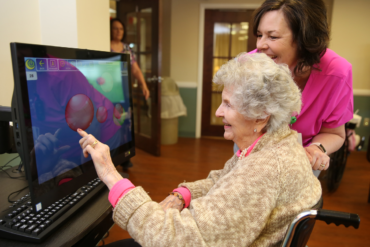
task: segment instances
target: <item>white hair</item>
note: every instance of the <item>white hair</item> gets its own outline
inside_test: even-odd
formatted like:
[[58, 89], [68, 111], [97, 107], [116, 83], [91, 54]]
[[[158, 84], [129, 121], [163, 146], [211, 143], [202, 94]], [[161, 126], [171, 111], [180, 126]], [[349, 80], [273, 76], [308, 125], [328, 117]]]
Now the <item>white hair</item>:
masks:
[[257, 53], [251, 54], [245, 53], [241, 53], [234, 59], [221, 66], [213, 78], [213, 82], [220, 85], [224, 85], [224, 87], [230, 89], [232, 95], [230, 100], [231, 104], [235, 106], [237, 111], [249, 119], [264, 119], [269, 116], [271, 116], [265, 128], [267, 132], [273, 132], [285, 124], [289, 124], [293, 113], [299, 113], [301, 109], [301, 93], [298, 87], [293, 80], [291, 73], [287, 65], [283, 64], [276, 64], [273, 60], [263, 53]]

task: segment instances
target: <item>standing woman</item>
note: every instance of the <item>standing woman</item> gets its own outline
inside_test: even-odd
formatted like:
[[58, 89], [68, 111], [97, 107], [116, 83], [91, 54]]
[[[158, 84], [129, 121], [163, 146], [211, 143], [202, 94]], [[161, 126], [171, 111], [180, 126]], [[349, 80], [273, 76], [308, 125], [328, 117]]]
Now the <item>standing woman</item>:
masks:
[[130, 53], [132, 75], [137, 79], [142, 90], [144, 96], [146, 100], [148, 99], [150, 95], [150, 91], [148, 90], [147, 85], [144, 78], [142, 73], [136, 61], [135, 55], [134, 54], [127, 44], [123, 43], [125, 39], [126, 35], [126, 29], [124, 24], [118, 19], [111, 19], [110, 24], [111, 30], [111, 34], [110, 38], [111, 42], [111, 51], [113, 52], [124, 53]]
[[[124, 24], [118, 19], [110, 19], [110, 28], [111, 51], [121, 53], [130, 53], [131, 69], [132, 75], [137, 79], [142, 90], [144, 96], [146, 100], [150, 97], [150, 92], [148, 89], [142, 73], [136, 61], [135, 55], [132, 50], [127, 44], [123, 43], [125, 39], [126, 35], [126, 29]], [[129, 160], [121, 164], [124, 170], [133, 166], [130, 160]]]
[[[266, 54], [277, 63], [284, 63], [288, 65], [296, 83], [302, 93], [302, 109], [300, 114], [292, 117], [291, 128], [302, 134], [302, 141], [313, 170], [328, 170], [330, 159], [328, 155], [336, 151], [343, 145], [345, 138], [345, 123], [353, 118], [352, 67], [350, 63], [328, 48], [329, 34], [325, 3], [321, 0], [267, 0], [256, 10], [254, 18], [253, 31], [257, 38], [257, 50], [253, 51]], [[318, 176], [319, 172], [313, 172]]]

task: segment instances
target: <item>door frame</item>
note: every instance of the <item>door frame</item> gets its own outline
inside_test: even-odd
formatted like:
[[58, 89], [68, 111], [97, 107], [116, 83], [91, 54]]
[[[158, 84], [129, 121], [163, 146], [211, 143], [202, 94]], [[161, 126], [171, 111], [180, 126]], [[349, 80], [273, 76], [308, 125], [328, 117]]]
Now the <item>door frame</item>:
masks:
[[205, 13], [205, 9], [256, 9], [260, 7], [262, 3], [262, 0], [260, 4], [222, 4], [202, 3], [200, 4], [199, 19], [199, 30], [198, 53], [198, 74], [197, 93], [197, 97], [196, 120], [196, 133], [195, 137], [200, 139], [201, 135], [201, 131], [202, 109], [202, 105], [203, 83], [203, 62], [204, 58], [203, 57], [204, 49], [203, 44], [204, 46], [204, 27], [205, 19], [204, 21]]
[[[158, 52], [151, 51], [152, 57], [152, 71], [149, 78], [146, 77], [145, 72], [141, 67], [144, 78], [151, 93], [150, 100], [151, 98], [151, 129], [152, 129], [150, 138], [140, 134], [136, 128], [135, 131], [135, 147], [156, 156], [160, 156], [161, 146], [161, 90], [161, 79], [162, 74], [161, 70], [162, 66], [162, 47], [161, 43], [162, 39], [162, 21], [163, 13], [162, 15], [163, 0], [122, 0], [120, 3], [124, 5], [117, 4], [117, 16], [122, 22], [127, 23], [127, 14], [132, 13], [136, 13], [136, 16], [140, 16], [140, 9], [152, 8], [152, 23], [151, 28], [153, 33], [156, 33], [158, 37], [152, 33], [152, 47], [157, 47]], [[139, 67], [140, 67], [140, 49], [135, 53]], [[140, 18], [138, 18], [137, 32], [140, 33]], [[158, 79], [151, 83], [148, 79], [153, 79], [153, 77], [157, 77]], [[133, 111], [134, 121], [137, 121], [134, 113]], [[156, 62], [158, 66], [153, 66]], [[139, 87], [137, 90], [142, 91]], [[157, 26], [158, 31], [155, 31]], [[134, 92], [133, 88], [132, 92]], [[136, 98], [140, 100], [142, 99]]]

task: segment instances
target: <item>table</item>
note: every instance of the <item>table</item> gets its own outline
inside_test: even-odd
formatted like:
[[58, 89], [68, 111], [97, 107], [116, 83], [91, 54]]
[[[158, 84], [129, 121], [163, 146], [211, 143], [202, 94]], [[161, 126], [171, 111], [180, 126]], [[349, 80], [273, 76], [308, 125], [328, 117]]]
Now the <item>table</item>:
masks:
[[[88, 204], [82, 207], [61, 225], [59, 229], [55, 231], [43, 242], [39, 244], [23, 242], [5, 239], [0, 239], [0, 246], [15, 246], [13, 247], [23, 246], [95, 246], [109, 229], [113, 226], [114, 223], [112, 219], [112, 207], [108, 200], [108, 189], [106, 188], [90, 200]], [[2, 211], [9, 207], [8, 199], [7, 198], [10, 193], [26, 187], [28, 185], [25, 178], [19, 179], [10, 179], [4, 172], [0, 172], [0, 211]], [[16, 197], [12, 197], [12, 201], [18, 199], [29, 192], [26, 189]], [[13, 177], [19, 174], [12, 173]], [[14, 169], [12, 166], [9, 170]]]

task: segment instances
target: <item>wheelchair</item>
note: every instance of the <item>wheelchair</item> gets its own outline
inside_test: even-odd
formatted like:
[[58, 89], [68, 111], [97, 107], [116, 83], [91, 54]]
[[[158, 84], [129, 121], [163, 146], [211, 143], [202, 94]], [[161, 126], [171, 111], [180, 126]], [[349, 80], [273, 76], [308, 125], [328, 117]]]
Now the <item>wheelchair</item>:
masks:
[[313, 206], [311, 210], [307, 210], [303, 211], [296, 216], [288, 228], [287, 232], [283, 241], [280, 247], [305, 247], [307, 243], [313, 229], [316, 220], [324, 221], [328, 224], [333, 223], [338, 226], [342, 224], [346, 227], [352, 226], [356, 229], [360, 228], [359, 227], [360, 221], [360, 217], [356, 214], [335, 211], [322, 209], [323, 203], [322, 197], [317, 204]]

